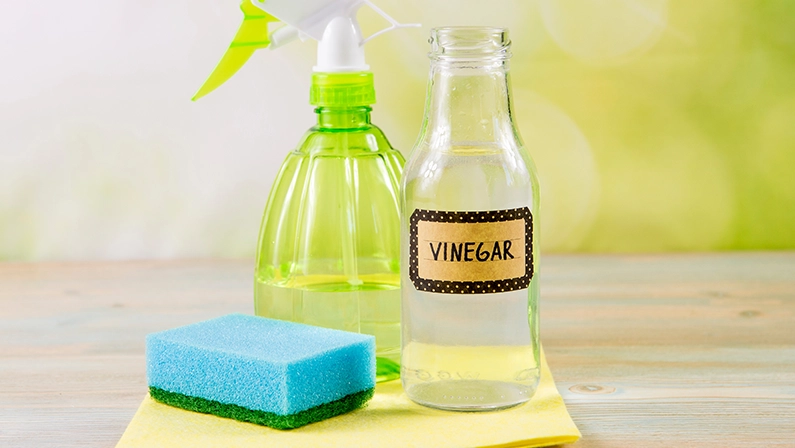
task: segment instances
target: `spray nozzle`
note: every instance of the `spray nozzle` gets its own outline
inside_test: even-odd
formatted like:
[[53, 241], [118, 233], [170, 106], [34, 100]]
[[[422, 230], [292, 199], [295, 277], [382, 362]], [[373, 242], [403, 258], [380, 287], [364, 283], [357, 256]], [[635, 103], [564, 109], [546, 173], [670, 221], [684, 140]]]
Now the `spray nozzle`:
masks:
[[[393, 30], [401, 28], [420, 27], [418, 23], [404, 24], [397, 21], [369, 0], [347, 0], [327, 2], [333, 11], [330, 15], [328, 10], [321, 11], [327, 17], [318, 19], [315, 14], [300, 11], [305, 11], [311, 8], [295, 8], [291, 11], [285, 11], [279, 6], [273, 7], [272, 0], [270, 5], [256, 0], [251, 1], [265, 11], [273, 11], [273, 13], [287, 18], [282, 20], [287, 24], [271, 34], [271, 48], [277, 48], [299, 38], [303, 41], [309, 36], [321, 42], [328, 26], [335, 18], [344, 17], [352, 18], [355, 22], [355, 15], [362, 6], [367, 6], [391, 24], [385, 28], [374, 33], [366, 38], [360, 40], [359, 45], [361, 46], [380, 35]], [[276, 7], [280, 11], [275, 11]]]
[[362, 41], [362, 45], [368, 42], [374, 38], [387, 32], [401, 28], [414, 28], [422, 26], [418, 23], [403, 24], [398, 22], [375, 5], [375, 4], [368, 0], [363, 0], [370, 8], [390, 23], [391, 25], [379, 31], [374, 33]]
[[[318, 41], [318, 61], [314, 72], [343, 73], [365, 71], [369, 69], [364, 60], [364, 44], [377, 36], [399, 28], [418, 27], [420, 24], [400, 24], [369, 0], [242, 0], [241, 9], [244, 14], [244, 20], [234, 40], [214, 71], [193, 99], [198, 99], [221, 85], [239, 70], [257, 49], [266, 47], [277, 48], [297, 39], [304, 40], [312, 38]], [[363, 39], [356, 15], [359, 9], [366, 5], [389, 22], [389, 26]], [[282, 21], [286, 24], [269, 34], [268, 23]]]

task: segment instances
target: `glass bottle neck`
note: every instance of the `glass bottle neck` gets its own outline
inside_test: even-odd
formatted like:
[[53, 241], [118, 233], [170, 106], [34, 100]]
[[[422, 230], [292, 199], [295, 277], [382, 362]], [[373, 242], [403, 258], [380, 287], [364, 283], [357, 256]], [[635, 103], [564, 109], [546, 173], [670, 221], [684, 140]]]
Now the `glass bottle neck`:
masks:
[[334, 107], [319, 107], [314, 110], [318, 116], [317, 128], [323, 130], [341, 130], [360, 129], [369, 127], [371, 124], [370, 114], [372, 109], [367, 106], [360, 106], [356, 107], [348, 107], [344, 108]]
[[493, 61], [480, 65], [471, 63], [435, 61], [432, 66], [423, 131], [426, 140], [433, 145], [453, 146], [492, 145], [502, 146], [503, 140], [516, 138], [512, 117], [512, 106], [507, 61]]

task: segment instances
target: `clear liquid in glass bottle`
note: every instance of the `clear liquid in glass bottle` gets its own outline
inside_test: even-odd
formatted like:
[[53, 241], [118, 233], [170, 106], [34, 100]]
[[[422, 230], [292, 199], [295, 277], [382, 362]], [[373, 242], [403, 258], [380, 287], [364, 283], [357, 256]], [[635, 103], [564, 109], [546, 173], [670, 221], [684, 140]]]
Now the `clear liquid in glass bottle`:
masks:
[[513, 124], [509, 75], [510, 40], [506, 29], [478, 27], [450, 27], [431, 30], [431, 72], [422, 131], [405, 167], [402, 188], [401, 271], [402, 297], [402, 337], [401, 376], [406, 395], [419, 404], [441, 409], [475, 411], [501, 409], [524, 403], [535, 393], [539, 377], [538, 279], [536, 275], [539, 251], [536, 238], [539, 196], [535, 167]]

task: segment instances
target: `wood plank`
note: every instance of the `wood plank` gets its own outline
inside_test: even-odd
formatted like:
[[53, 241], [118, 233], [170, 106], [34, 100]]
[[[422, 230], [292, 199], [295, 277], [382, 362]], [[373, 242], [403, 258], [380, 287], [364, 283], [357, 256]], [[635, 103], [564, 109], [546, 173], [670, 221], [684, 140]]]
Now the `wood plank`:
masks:
[[[795, 446], [795, 252], [636, 256], [545, 256], [542, 261], [542, 340], [557, 383], [584, 437], [577, 447], [650, 446]], [[0, 264], [0, 446], [113, 446], [145, 394], [144, 339], [145, 334], [232, 312], [252, 313], [252, 261], [196, 261]]]
[[658, 256], [586, 256], [553, 258], [544, 271], [542, 314], [542, 336], [559, 388], [584, 436], [578, 446], [795, 446], [795, 330], [792, 323], [795, 312], [795, 257], [789, 253]]

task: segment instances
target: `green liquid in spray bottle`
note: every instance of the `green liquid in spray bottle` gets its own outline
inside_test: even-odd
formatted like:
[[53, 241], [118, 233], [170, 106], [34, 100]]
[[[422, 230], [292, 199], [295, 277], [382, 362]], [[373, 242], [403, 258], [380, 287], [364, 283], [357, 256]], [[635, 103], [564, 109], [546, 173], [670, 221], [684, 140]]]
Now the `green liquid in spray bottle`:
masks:
[[[369, 39], [390, 30], [419, 25], [400, 24], [366, 0], [336, 0], [305, 2], [290, 0], [241, 0], [244, 20], [226, 54], [193, 99], [197, 99], [211, 92], [233, 76], [257, 49], [279, 47], [295, 40], [310, 37], [318, 41], [318, 62], [313, 74], [310, 103], [316, 107], [318, 122], [284, 161], [269, 196], [260, 233], [255, 272], [255, 313], [261, 316], [374, 335], [376, 339], [377, 381], [396, 379], [400, 374], [399, 184], [404, 160], [401, 154], [393, 149], [382, 132], [370, 122], [371, 105], [375, 103], [373, 76], [365, 62], [363, 46]], [[356, 19], [357, 9], [366, 4], [391, 24], [387, 28], [364, 39]], [[271, 33], [268, 24], [280, 21], [285, 24]]]
[[[381, 131], [369, 122], [369, 106], [322, 106], [316, 109], [319, 123], [308, 132], [302, 144], [286, 158], [272, 190], [263, 219], [256, 266], [255, 311], [258, 315], [349, 331], [371, 334], [376, 337], [377, 379], [383, 381], [398, 378], [400, 370], [399, 182], [404, 162], [402, 155], [391, 147]], [[344, 76], [358, 77], [365, 82], [373, 79], [370, 74], [342, 75], [316, 75], [313, 82], [322, 83]]]

